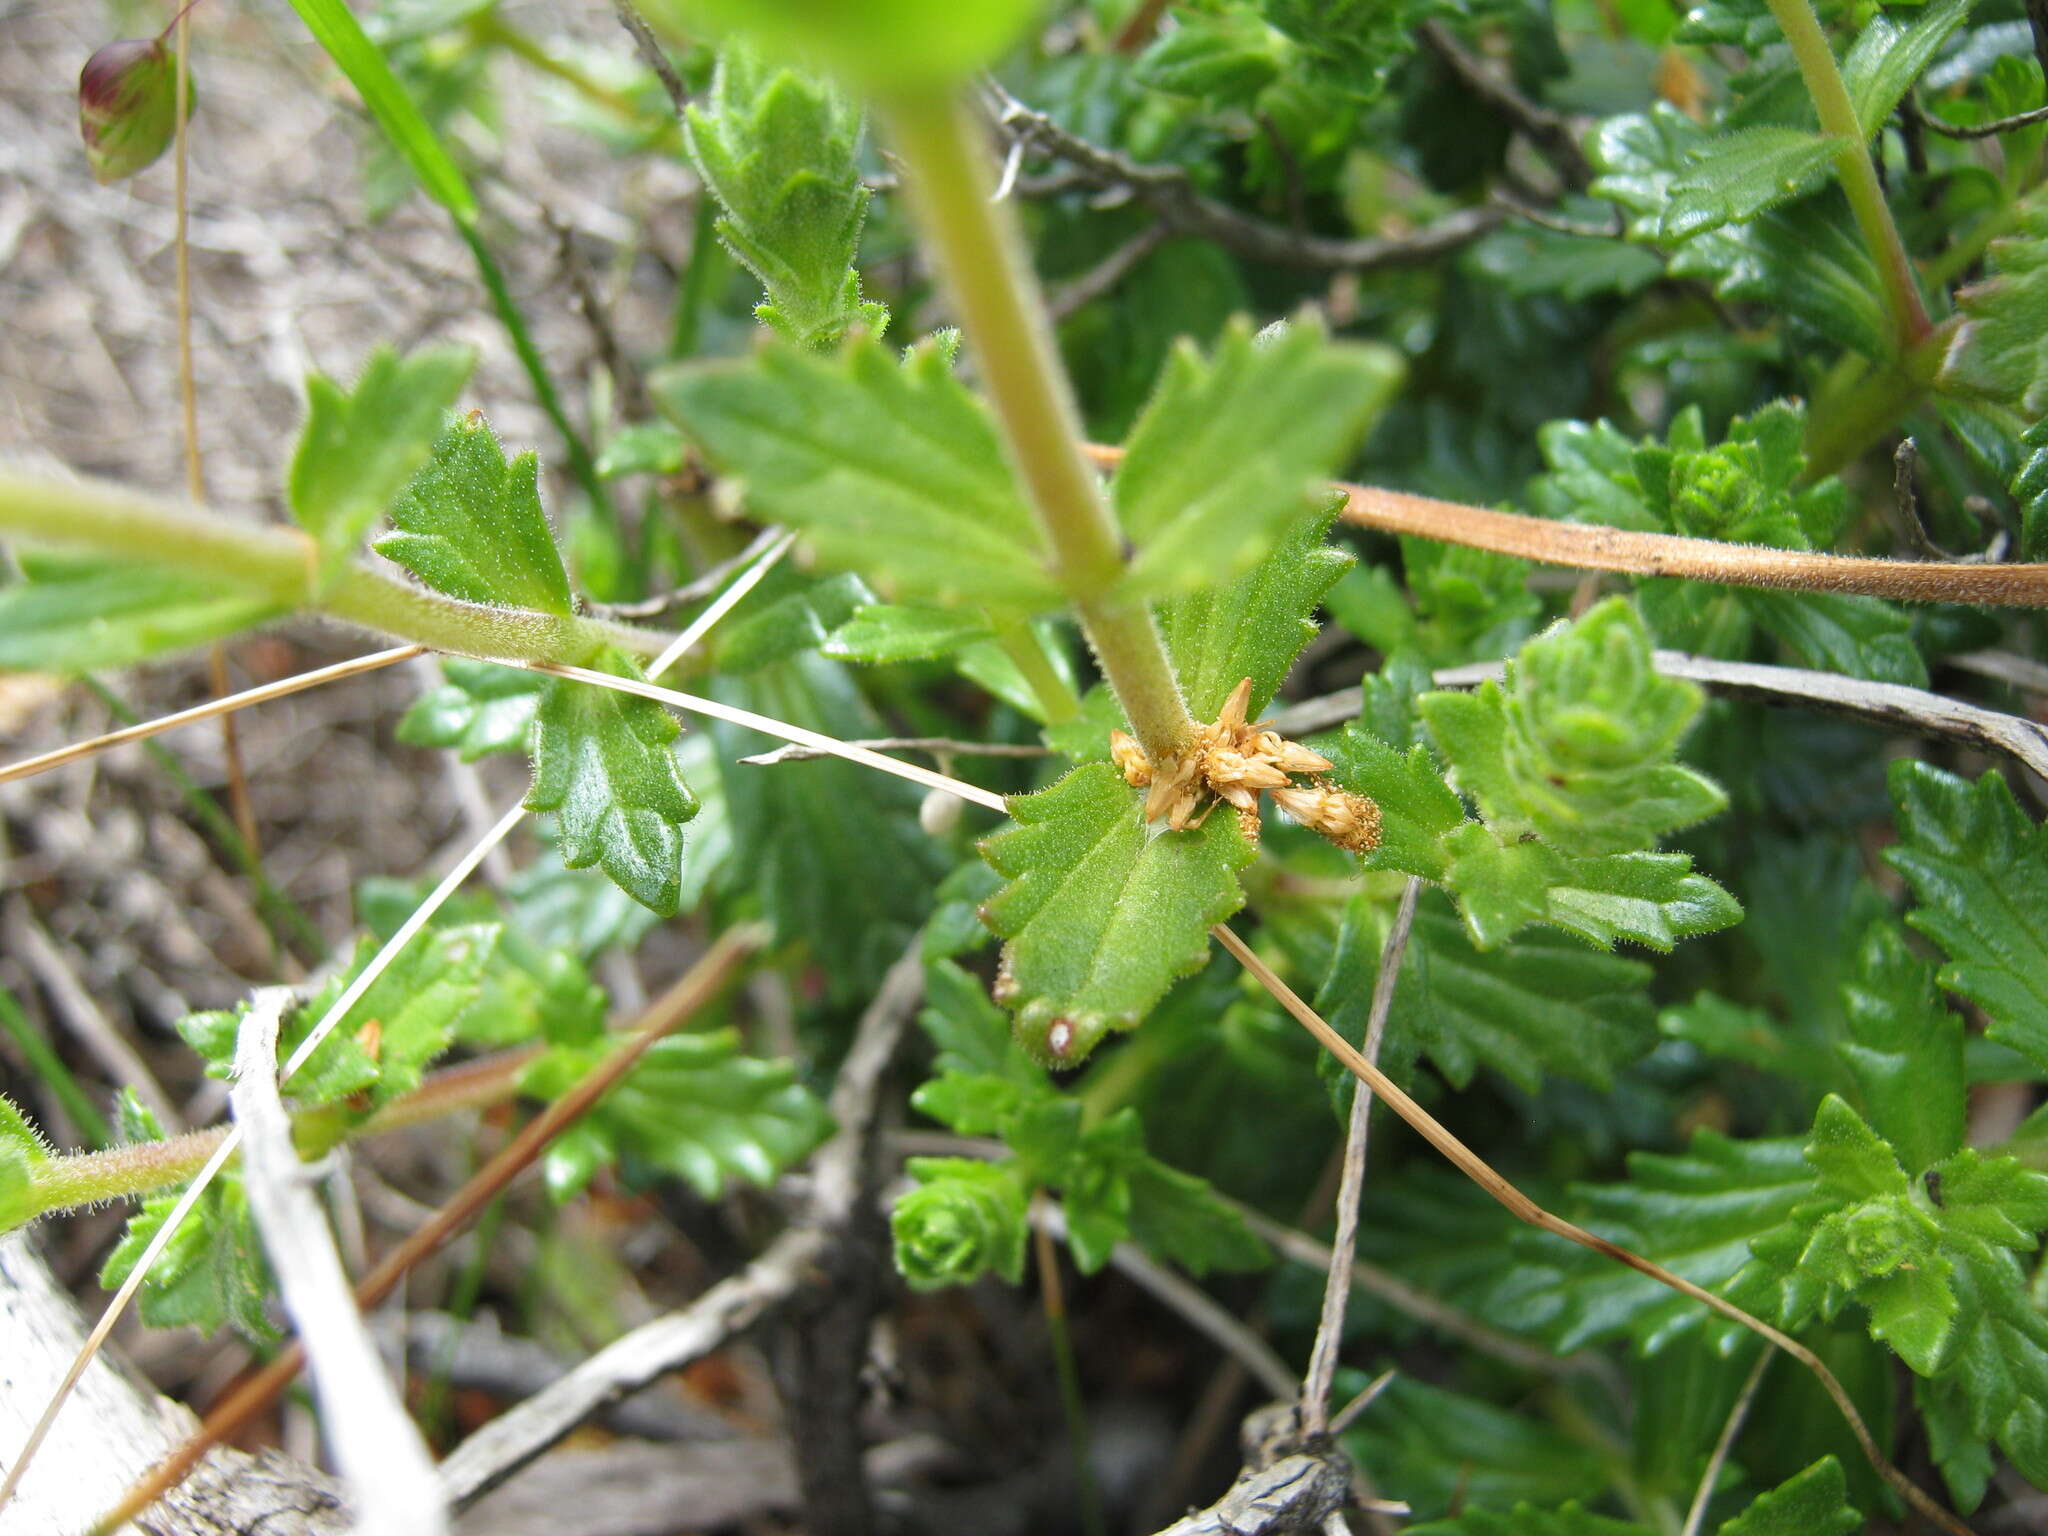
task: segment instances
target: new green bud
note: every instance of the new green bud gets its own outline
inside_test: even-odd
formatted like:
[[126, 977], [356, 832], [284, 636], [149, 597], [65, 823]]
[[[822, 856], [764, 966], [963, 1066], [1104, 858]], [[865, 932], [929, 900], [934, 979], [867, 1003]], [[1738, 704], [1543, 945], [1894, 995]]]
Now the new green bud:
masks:
[[129, 39], [106, 44], [91, 55], [80, 73], [78, 90], [81, 134], [92, 173], [104, 185], [136, 174], [160, 157], [175, 137], [177, 55], [161, 37], [151, 40]]
[[891, 1216], [896, 1265], [914, 1290], [929, 1290], [972, 1282], [992, 1270], [1014, 1284], [1021, 1277], [1025, 1234], [1025, 1195], [1013, 1172], [1004, 1166], [957, 1158], [917, 1158], [908, 1167], [921, 1184], [898, 1199]]

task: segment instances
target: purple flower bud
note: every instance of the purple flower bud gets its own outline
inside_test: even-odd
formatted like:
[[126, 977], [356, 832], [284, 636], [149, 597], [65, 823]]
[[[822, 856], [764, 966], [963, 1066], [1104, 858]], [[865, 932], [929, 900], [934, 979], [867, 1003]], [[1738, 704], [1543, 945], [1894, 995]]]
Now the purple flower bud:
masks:
[[90, 167], [98, 183], [105, 184], [134, 175], [156, 160], [172, 142], [175, 133], [176, 54], [161, 38], [150, 40], [127, 39], [102, 46], [86, 62], [79, 79], [80, 129]]

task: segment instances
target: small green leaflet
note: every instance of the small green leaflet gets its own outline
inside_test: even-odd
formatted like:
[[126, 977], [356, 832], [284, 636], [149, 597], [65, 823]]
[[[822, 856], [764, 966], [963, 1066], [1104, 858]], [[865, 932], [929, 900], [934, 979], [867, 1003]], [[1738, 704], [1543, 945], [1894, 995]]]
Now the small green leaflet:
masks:
[[724, 212], [715, 228], [727, 247], [760, 279], [768, 298], [755, 311], [757, 318], [801, 346], [829, 346], [856, 323], [879, 335], [888, 322], [886, 307], [861, 303], [859, 277], [852, 267], [870, 195], [861, 181], [859, 112], [836, 91], [733, 40], [721, 49], [706, 107], [691, 105], [683, 116], [690, 155]]
[[1133, 80], [1149, 89], [1204, 99], [1217, 107], [1248, 107], [1266, 87], [1277, 81], [1286, 70], [1294, 50], [1288, 39], [1268, 24], [1255, 6], [1236, 5], [1211, 13], [1194, 12], [1147, 47], [1134, 66]]
[[1444, 841], [1450, 859], [1445, 882], [1456, 897], [1473, 941], [1483, 949], [1501, 944], [1529, 923], [1552, 923], [1605, 948], [1624, 938], [1667, 953], [1678, 940], [1717, 931], [1741, 921], [1742, 909], [1733, 897], [1710, 878], [1693, 873], [1688, 854], [1641, 852], [1575, 860], [1538, 841], [1500, 842], [1486, 826], [1469, 822]]
[[1009, 800], [1017, 825], [983, 841], [983, 856], [1009, 882], [983, 908], [989, 927], [1005, 940], [1001, 999], [1015, 1012], [1020, 1037], [1035, 1058], [1066, 1067], [1081, 1061], [1110, 1029], [1134, 1027], [1176, 978], [1198, 968], [1207, 950], [1207, 928], [1234, 913], [1244, 900], [1235, 875], [1253, 856], [1232, 813], [1211, 814], [1203, 826], [1179, 832], [1150, 828], [1142, 821], [1139, 798], [1112, 765], [1081, 765], [1045, 791]]
[[258, 625], [287, 611], [287, 605], [268, 598], [223, 589], [219, 582], [177, 571], [86, 556], [23, 551], [19, 557], [25, 580], [0, 588], [0, 671], [43, 671], [70, 674], [119, 667], [209, 641]]
[[1058, 606], [1063, 598], [1047, 567], [1038, 533], [986, 408], [959, 383], [938, 347], [919, 347], [900, 363], [872, 338], [853, 338], [834, 355], [815, 355], [783, 342], [769, 343], [745, 361], [682, 365], [658, 374], [651, 383], [658, 402], [719, 468], [742, 479], [755, 512], [806, 532], [824, 560], [862, 573], [891, 594], [949, 604], [987, 604], [1024, 611]]
[[324, 572], [331, 575], [355, 550], [366, 530], [388, 509], [427, 458], [477, 359], [468, 347], [423, 348], [401, 359], [389, 346], [375, 348], [353, 387], [345, 390], [325, 375], [314, 373], [306, 379], [307, 413], [288, 473], [287, 498], [294, 517], [319, 544]]
[[1916, 760], [1903, 759], [1891, 765], [1889, 777], [1901, 841], [1884, 855], [1912, 887], [1917, 903], [1906, 921], [1940, 945], [1949, 958], [1939, 975], [1940, 985], [1985, 1009], [1990, 1037], [2024, 1053], [2037, 1064], [2048, 1064], [2048, 832], [2025, 815], [1999, 773], [1989, 771], [1975, 784]]
[[1418, 742], [1398, 752], [1373, 732], [1363, 716], [1347, 723], [1342, 735], [1322, 748], [1333, 764], [1333, 776], [1342, 787], [1371, 797], [1381, 806], [1382, 841], [1365, 860], [1367, 868], [1393, 870], [1441, 882], [1450, 865], [1443, 841], [1468, 820], [1460, 797], [1449, 787], [1429, 745]]
[[[651, 1045], [643, 1058], [584, 1119], [551, 1146], [542, 1165], [550, 1197], [563, 1202], [583, 1189], [599, 1169], [616, 1163], [633, 1178], [655, 1173], [682, 1179], [705, 1201], [719, 1200], [733, 1179], [763, 1187], [815, 1149], [830, 1131], [830, 1119], [822, 1103], [799, 1082], [792, 1062], [763, 1060], [743, 1054], [733, 1030], [671, 1035]], [[521, 1075], [521, 1090], [552, 1100], [582, 1080], [619, 1042], [589, 1028], [556, 1029], [553, 1046]]]
[[1962, 318], [1943, 360], [1935, 385], [1950, 396], [2002, 405], [2035, 419], [2048, 413], [2048, 191], [2037, 187], [2017, 204], [2015, 232], [1990, 243], [1988, 257], [1993, 276], [1960, 291], [1955, 299]]
[[596, 461], [597, 474], [607, 479], [635, 474], [673, 475], [681, 471], [687, 459], [688, 445], [675, 428], [664, 422], [643, 422], [622, 427], [607, 440]]
[[534, 719], [541, 696], [556, 684], [541, 673], [451, 655], [440, 660], [445, 683], [420, 697], [400, 720], [397, 739], [410, 745], [454, 749], [462, 761], [471, 762], [492, 753], [529, 751]]
[[1253, 720], [1267, 707], [1294, 661], [1318, 630], [1312, 616], [1327, 590], [1354, 564], [1354, 557], [1325, 543], [1328, 530], [1342, 504], [1334, 495], [1323, 510], [1301, 516], [1257, 566], [1231, 583], [1204, 588], [1160, 605], [1159, 622], [1186, 704], [1195, 719], [1212, 720], [1242, 678], [1254, 680], [1247, 711]]
[[[150, 1270], [138, 1295], [142, 1321], [152, 1328], [190, 1327], [209, 1337], [226, 1323], [252, 1343], [274, 1343], [279, 1333], [265, 1313], [265, 1300], [272, 1288], [271, 1274], [247, 1204], [240, 1172], [222, 1172], [201, 1197]], [[145, 1199], [102, 1266], [100, 1284], [111, 1290], [123, 1284], [181, 1196], [179, 1190]]]
[[1842, 987], [1849, 1037], [1836, 1046], [1857, 1086], [1866, 1118], [1897, 1154], [1907, 1173], [1917, 1176], [1963, 1146], [1967, 1100], [1964, 1067], [1963, 1019], [1944, 1005], [1936, 991], [1933, 965], [1912, 954], [1894, 921], [1873, 923], [1858, 951], [1855, 975]]
[[[1493, 950], [1478, 950], [1443, 897], [1430, 892], [1418, 909], [1412, 941], [1389, 1017], [1388, 1029], [1417, 1043], [1451, 1084], [1463, 1088], [1484, 1064], [1533, 1094], [1549, 1072], [1608, 1088], [1616, 1071], [1647, 1053], [1655, 1038], [1647, 986], [1652, 970], [1642, 962], [1600, 953], [1561, 935], [1530, 934]], [[1359, 967], [1346, 988], [1354, 1005], [1369, 1000], [1374, 966]]]
[[1247, 324], [1232, 323], [1207, 361], [1187, 342], [1173, 350], [1151, 399], [1133, 428], [1110, 492], [1122, 527], [1136, 551], [1124, 583], [1131, 595], [1158, 597], [1236, 578], [1257, 563], [1283, 531], [1307, 514], [1359, 436], [1391, 395], [1402, 372], [1396, 356], [1385, 349], [1329, 341], [1318, 324], [1305, 320], [1255, 338]]
[[431, 457], [390, 511], [396, 531], [375, 541], [376, 551], [406, 568], [430, 587], [465, 601], [530, 609], [565, 616], [574, 611], [568, 580], [539, 499], [537, 457], [524, 452], [508, 463], [494, 434], [478, 412], [451, 422], [434, 444]]
[[[648, 908], [664, 916], [675, 914], [681, 895], [682, 826], [696, 815], [698, 804], [682, 776], [671, 746], [681, 729], [671, 715], [654, 701], [559, 677], [550, 681], [534, 716], [534, 780], [524, 803], [529, 810], [559, 812], [559, 852], [571, 870], [599, 864], [613, 881]], [[620, 677], [640, 678], [638, 666], [622, 653], [607, 647], [589, 665]]]
[[716, 647], [717, 668], [721, 673], [745, 673], [824, 648], [833, 632], [876, 604], [874, 594], [858, 576], [843, 573], [805, 584], [778, 597], [751, 605], [745, 617], [729, 619], [721, 628]]

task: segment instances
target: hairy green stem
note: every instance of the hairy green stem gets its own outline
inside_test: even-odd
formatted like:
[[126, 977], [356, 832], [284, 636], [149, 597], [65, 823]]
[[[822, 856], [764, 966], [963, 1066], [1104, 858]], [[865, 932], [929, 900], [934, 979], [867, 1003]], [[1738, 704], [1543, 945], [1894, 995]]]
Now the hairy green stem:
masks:
[[[162, 1140], [107, 1147], [97, 1151], [53, 1156], [30, 1166], [29, 1194], [40, 1215], [117, 1199], [144, 1196], [188, 1181], [202, 1168], [229, 1132], [223, 1125]], [[522, 1074], [541, 1048], [525, 1047], [508, 1050], [436, 1073], [365, 1120], [353, 1117], [340, 1105], [303, 1110], [293, 1116], [294, 1140], [303, 1156], [317, 1157], [344, 1142], [408, 1127], [464, 1110], [484, 1107], [514, 1098]]]
[[963, 102], [939, 92], [905, 92], [880, 103], [910, 190], [997, 415], [1007, 445], [1049, 546], [1056, 576], [1072, 599], [1082, 625], [1139, 741], [1154, 762], [1170, 762], [1184, 746], [1192, 726], [1150, 610], [1114, 595], [1125, 565], [1122, 537], [1079, 445], [1083, 437], [1068, 381], [1059, 364], [1037, 280], [1025, 256], [1008, 205], [993, 203], [988, 149], [981, 128]]
[[1807, 461], [1805, 476], [1810, 482], [1838, 472], [1877, 443], [1920, 403], [1932, 385], [1952, 336], [1952, 322], [1932, 331], [1894, 363], [1873, 366], [1838, 390], [1816, 402], [1809, 421], [1804, 450]]
[[1891, 213], [1868, 149], [1868, 142], [1827, 39], [1809, 0], [1766, 0], [1790, 46], [1823, 131], [1842, 142], [1836, 156], [1837, 171], [1861, 234], [1876, 260], [1898, 349], [1905, 353], [1920, 344], [1932, 329], [1912, 263]]
[[639, 657], [657, 656], [672, 637], [607, 621], [467, 603], [419, 588], [362, 566], [350, 566], [322, 592], [317, 579], [317, 548], [297, 531], [237, 523], [97, 480], [41, 480], [0, 464], [0, 532], [35, 543], [88, 548], [112, 558], [193, 572], [220, 586], [244, 590], [285, 610], [310, 610], [441, 651], [492, 658], [583, 664], [607, 644]]

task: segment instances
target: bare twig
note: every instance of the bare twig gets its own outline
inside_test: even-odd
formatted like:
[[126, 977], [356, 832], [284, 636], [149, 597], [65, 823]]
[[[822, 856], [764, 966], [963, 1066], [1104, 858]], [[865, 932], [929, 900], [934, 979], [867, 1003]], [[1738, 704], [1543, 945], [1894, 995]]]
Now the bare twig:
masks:
[[[1303, 1433], [1317, 1435], [1328, 1427], [1328, 1398], [1341, 1348], [1344, 1322], [1352, 1287], [1351, 1272], [1365, 1168], [1373, 1096], [1369, 1085], [1361, 1081], [1354, 1090], [1345, 1146], [1341, 1181], [1336, 1206], [1336, 1227], [1318, 1329], [1300, 1394]], [[1411, 932], [1422, 880], [1411, 877], [1404, 888], [1394, 922], [1380, 955], [1362, 1051], [1365, 1059], [1376, 1064], [1396, 985]]]
[[1582, 190], [1593, 180], [1594, 171], [1579, 143], [1585, 126], [1525, 96], [1505, 71], [1496, 69], [1473, 53], [1439, 20], [1424, 22], [1418, 34], [1424, 45], [1474, 94], [1501, 115], [1536, 146], [1572, 190]]
[[[1341, 516], [1359, 526], [1503, 553], [1546, 564], [1782, 590], [1832, 591], [1913, 601], [2048, 607], [2048, 563], [1998, 565], [1901, 561], [1813, 553], [1568, 522], [1489, 510], [1399, 491], [1335, 482], [1347, 499]], [[1087, 452], [1100, 466], [1114, 466], [1123, 456], [1120, 448], [1088, 444]]]
[[1506, 213], [1493, 207], [1465, 208], [1404, 236], [1343, 238], [1300, 233], [1245, 214], [1200, 192], [1179, 167], [1142, 163], [1078, 137], [990, 81], [985, 84], [995, 108], [997, 128], [1009, 142], [1024, 141], [1069, 164], [1098, 188], [1125, 192], [1151, 210], [1173, 233], [1206, 238], [1243, 257], [1295, 267], [1362, 271], [1421, 264], [1467, 244], [1500, 224]]
[[1626, 222], [1619, 208], [1615, 207], [1606, 223], [1594, 224], [1561, 216], [1529, 200], [1516, 191], [1505, 187], [1495, 187], [1488, 191], [1488, 199], [1517, 219], [1563, 234], [1586, 239], [1621, 240], [1626, 238]]
[[2000, 650], [1982, 650], [1943, 657], [1944, 663], [2032, 692], [2048, 693], [2048, 665], [2035, 659]]
[[[1814, 670], [1725, 661], [1659, 649], [1654, 658], [1659, 673], [1697, 682], [1714, 692], [1784, 706], [1798, 706], [1878, 724], [1914, 734], [1958, 740], [2007, 755], [2048, 777], [2048, 726], [1923, 690]], [[1289, 737], [1329, 728], [1355, 716], [1362, 706], [1362, 690], [1353, 688], [1306, 701], [1275, 713], [1272, 726]], [[1502, 664], [1494, 661], [1441, 670], [1433, 678], [1442, 687], [1472, 686], [1503, 674]], [[1979, 652], [1976, 669], [2012, 682], [2031, 672], [2013, 674], [2005, 662], [1985, 662]], [[1950, 659], [1969, 667], [1968, 656]], [[2048, 684], [2048, 675], [2031, 685]]]
[[1800, 1362], [1820, 1383], [1841, 1414], [1873, 1469], [1916, 1510], [1953, 1536], [1969, 1536], [1969, 1528], [1898, 1469], [1884, 1455], [1855, 1404], [1831, 1369], [1808, 1347], [1720, 1295], [1543, 1208], [1491, 1167], [1340, 1035], [1226, 925], [1216, 925], [1210, 932], [1317, 1041], [1381, 1098], [1445, 1158], [1518, 1219], [1632, 1269], [1734, 1321]]
[[236, 1120], [245, 1130], [245, 1178], [250, 1210], [263, 1240], [285, 1309], [313, 1359], [313, 1382], [324, 1431], [361, 1529], [399, 1536], [441, 1536], [449, 1527], [429, 1453], [388, 1375], [352, 1296], [331, 1232], [308, 1186], [278, 1087], [277, 1044], [280, 1020], [294, 999], [290, 989], [274, 988], [257, 993], [239, 1028], [231, 1102]]
[[1954, 139], [1973, 140], [1989, 138], [2048, 122], [2048, 105], [1976, 125], [1955, 124], [1922, 109], [1921, 119], [1925, 126], [1940, 135]]
[[[976, 756], [992, 757], [1035, 758], [1051, 755], [1053, 749], [1027, 744], [977, 742], [951, 738], [923, 737], [892, 737], [849, 741], [842, 744], [880, 752], [893, 751], [912, 751], [928, 754], [941, 759]], [[821, 748], [792, 743], [766, 752], [736, 759], [740, 763], [757, 766], [767, 766], [839, 755]]]
[[1734, 1404], [1707, 1462], [1679, 1536], [1699, 1536], [1720, 1473], [1743, 1426], [1769, 1366], [1777, 1355], [1767, 1349], [1761, 1351]]
[[687, 1307], [627, 1333], [560, 1380], [477, 1431], [442, 1462], [442, 1486], [458, 1506], [480, 1496], [609, 1404], [721, 1347], [791, 1301], [821, 1270], [841, 1224], [851, 1213], [865, 1182], [862, 1169], [872, 1153], [882, 1076], [921, 993], [923, 968], [911, 956], [890, 971], [842, 1066], [830, 1106], [839, 1130], [814, 1159], [810, 1209], [740, 1273], [719, 1283]]
[[629, 0], [614, 0], [615, 15], [631, 37], [638, 55], [660, 80], [679, 119], [690, 104], [688, 90], [650, 27]]

